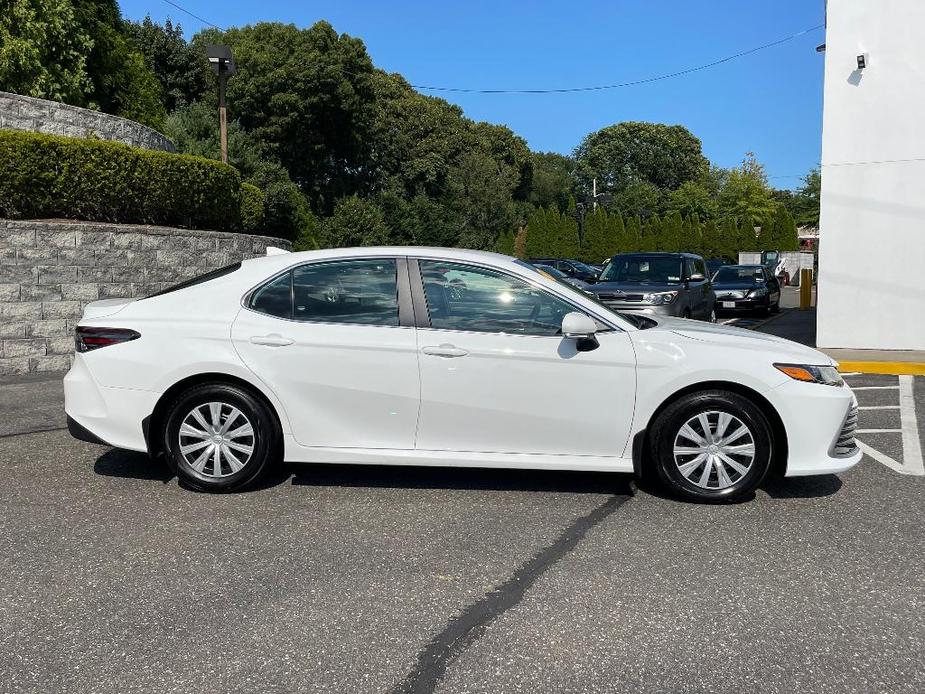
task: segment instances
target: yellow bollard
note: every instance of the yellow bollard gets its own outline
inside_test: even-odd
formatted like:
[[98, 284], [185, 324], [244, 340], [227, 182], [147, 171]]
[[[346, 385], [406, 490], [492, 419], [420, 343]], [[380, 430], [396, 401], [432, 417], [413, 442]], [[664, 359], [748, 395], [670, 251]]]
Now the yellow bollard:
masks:
[[813, 273], [811, 269], [805, 268], [800, 270], [800, 309], [805, 310], [811, 308], [812, 298], [812, 279]]

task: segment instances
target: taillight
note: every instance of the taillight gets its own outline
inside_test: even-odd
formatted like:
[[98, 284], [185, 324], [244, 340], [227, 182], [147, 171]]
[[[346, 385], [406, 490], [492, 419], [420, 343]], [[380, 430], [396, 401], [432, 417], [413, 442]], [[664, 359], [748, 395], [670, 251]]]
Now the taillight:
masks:
[[116, 328], [78, 326], [75, 331], [75, 347], [77, 352], [88, 352], [103, 347], [130, 341], [140, 338], [140, 333], [130, 329]]

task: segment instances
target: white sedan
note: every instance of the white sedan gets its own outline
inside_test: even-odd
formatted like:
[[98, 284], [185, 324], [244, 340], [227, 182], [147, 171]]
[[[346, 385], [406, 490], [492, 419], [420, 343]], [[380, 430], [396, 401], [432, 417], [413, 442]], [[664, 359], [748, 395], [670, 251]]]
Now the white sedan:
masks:
[[838, 473], [856, 464], [862, 455], [853, 439], [857, 402], [828, 356], [799, 344], [755, 332], [687, 320], [625, 315], [511, 257], [468, 250], [408, 248], [361, 248], [272, 255], [224, 268], [145, 299], [110, 299], [89, 304], [76, 330], [77, 357], [64, 382], [69, 428], [76, 437], [164, 457], [187, 487], [215, 492], [242, 489], [279, 461], [608, 471], [655, 475], [676, 496], [697, 501], [728, 501], [752, 491], [772, 468], [788, 476]]

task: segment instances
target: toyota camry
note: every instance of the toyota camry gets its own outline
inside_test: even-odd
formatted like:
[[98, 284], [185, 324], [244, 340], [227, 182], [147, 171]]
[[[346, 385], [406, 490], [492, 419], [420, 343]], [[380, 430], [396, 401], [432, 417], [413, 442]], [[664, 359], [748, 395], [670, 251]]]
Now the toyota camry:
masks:
[[365, 248], [275, 254], [234, 264], [144, 299], [111, 299], [90, 303], [76, 329], [76, 359], [64, 382], [69, 429], [75, 437], [162, 457], [190, 489], [219, 492], [243, 489], [280, 461], [612, 471], [653, 477], [678, 497], [698, 501], [729, 501], [752, 491], [770, 471], [789, 476], [837, 473], [856, 464], [862, 455], [853, 439], [857, 402], [829, 357], [805, 346], [760, 333], [685, 319], [620, 313], [526, 263], [507, 256], [459, 249]]

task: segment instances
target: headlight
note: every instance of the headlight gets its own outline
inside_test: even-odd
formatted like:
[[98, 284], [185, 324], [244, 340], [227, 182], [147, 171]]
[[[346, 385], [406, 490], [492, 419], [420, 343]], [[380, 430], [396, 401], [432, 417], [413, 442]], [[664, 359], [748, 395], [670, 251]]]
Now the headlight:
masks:
[[670, 304], [679, 293], [676, 291], [669, 291], [667, 292], [647, 293], [643, 295], [643, 302], [652, 305], [663, 305]]
[[817, 383], [834, 386], [840, 386], [844, 384], [841, 376], [835, 366], [822, 366], [791, 364], [785, 364], [775, 363], [774, 367], [794, 379], [800, 381]]
[[748, 297], [759, 297], [768, 294], [768, 289], [765, 287], [758, 287], [748, 292]]

